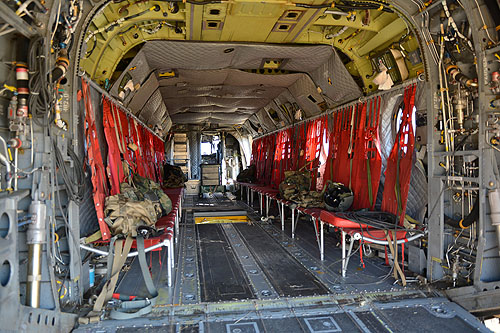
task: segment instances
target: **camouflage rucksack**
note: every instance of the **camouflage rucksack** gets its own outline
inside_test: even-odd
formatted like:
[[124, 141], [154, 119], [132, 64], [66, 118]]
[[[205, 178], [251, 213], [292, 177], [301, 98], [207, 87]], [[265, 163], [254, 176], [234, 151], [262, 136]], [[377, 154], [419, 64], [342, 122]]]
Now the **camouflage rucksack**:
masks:
[[111, 229], [113, 235], [129, 235], [133, 237], [137, 236], [137, 229], [141, 226], [152, 226], [156, 223], [158, 214], [161, 210], [159, 203], [154, 203], [148, 199], [140, 200], [135, 200], [130, 198], [123, 194], [118, 194], [116, 195], [110, 196], [105, 199], [105, 208], [104, 212], [106, 216], [105, 221]]
[[309, 192], [311, 185], [311, 175], [309, 171], [285, 171], [285, 177], [283, 182], [279, 186], [280, 193], [283, 198], [287, 200], [293, 201], [297, 201], [302, 194]]
[[182, 187], [187, 180], [187, 179], [181, 168], [178, 166], [174, 166], [169, 164], [165, 164], [163, 170], [164, 179], [163, 180], [163, 186], [167, 188], [171, 188]]
[[326, 206], [323, 199], [325, 187], [323, 191], [319, 192], [311, 190], [311, 171], [285, 171], [285, 180], [278, 186], [282, 197], [287, 200], [293, 201], [302, 207], [311, 207], [322, 208]]
[[135, 185], [136, 185], [138, 189], [144, 196], [144, 197], [154, 201], [157, 199], [161, 205], [162, 211], [162, 215], [168, 214], [172, 209], [172, 203], [170, 199], [166, 193], [162, 190], [160, 185], [157, 183], [141, 176], [137, 174], [133, 174], [133, 181]]
[[256, 166], [252, 164], [246, 169], [245, 169], [238, 174], [237, 179], [238, 182], [252, 183], [255, 182], [256, 174]]

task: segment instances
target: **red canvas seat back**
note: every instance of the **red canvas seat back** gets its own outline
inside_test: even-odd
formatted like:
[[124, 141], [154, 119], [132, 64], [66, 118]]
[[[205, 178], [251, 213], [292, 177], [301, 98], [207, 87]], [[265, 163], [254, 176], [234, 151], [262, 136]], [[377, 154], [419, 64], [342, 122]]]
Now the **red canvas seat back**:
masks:
[[311, 189], [316, 189], [316, 185], [318, 174], [320, 152], [322, 148], [323, 134], [326, 128], [326, 117], [324, 116], [308, 122], [307, 127], [307, 137], [305, 149], [305, 157], [307, 169], [311, 171]]
[[123, 182], [124, 178], [123, 168], [121, 160], [121, 156], [127, 148], [123, 146], [125, 141], [121, 140], [122, 134], [119, 130], [118, 122], [119, 116], [117, 109], [108, 99], [103, 98], [102, 102], [103, 106], [103, 124], [106, 140], [108, 144], [108, 151], [107, 168], [108, 178], [110, 179], [111, 187], [111, 196], [120, 193], [120, 183]]
[[[108, 227], [104, 221], [104, 214], [105, 198], [109, 195], [114, 195], [120, 193], [120, 185], [126, 178], [123, 167], [122, 160], [127, 161], [133, 172], [157, 182], [161, 182], [161, 168], [165, 158], [163, 141], [133, 118], [127, 116], [114, 102], [102, 96], [103, 114], [103, 127], [108, 149], [108, 154], [105, 165], [103, 161], [99, 144], [97, 127], [88, 84], [82, 78], [82, 95], [85, 106], [85, 133], [88, 162], [91, 170], [94, 202], [98, 220], [103, 240], [108, 240], [111, 236]], [[138, 146], [135, 151], [128, 146]]]
[[291, 156], [291, 137], [292, 129], [287, 129], [277, 133], [276, 138], [276, 144], [274, 156], [273, 171], [271, 182], [271, 186], [274, 188], [278, 188], [280, 183], [284, 180], [284, 173], [286, 170], [290, 170], [292, 161]]
[[388, 159], [385, 174], [385, 179], [384, 190], [381, 209], [399, 216], [401, 226], [404, 221], [407, 200], [411, 176], [415, 138], [412, 122], [416, 86], [412, 85], [405, 88], [404, 95], [404, 107], [402, 113], [401, 120], [394, 144]]
[[88, 84], [82, 78], [82, 95], [85, 107], [85, 135], [88, 161], [91, 172], [91, 178], [93, 186], [93, 199], [95, 206], [98, 222], [103, 240], [110, 239], [111, 234], [107, 225], [104, 220], [104, 203], [105, 197], [109, 194], [105, 169], [98, 140], [98, 135], [96, 127], [94, 111], [93, 108]]
[[350, 157], [351, 157], [348, 151], [350, 146], [351, 130], [351, 122], [353, 121], [354, 111], [354, 107], [350, 106], [340, 110], [337, 116], [338, 118], [337, 126], [335, 130], [336, 140], [335, 156], [333, 164], [333, 181], [341, 183], [349, 187], [351, 170]]
[[379, 133], [378, 129], [380, 114], [380, 97], [369, 100], [358, 109], [359, 115], [357, 125], [353, 159], [352, 182], [352, 188], [355, 197], [352, 208], [357, 209], [368, 208], [373, 209], [375, 204], [375, 200], [379, 186], [382, 162], [380, 152]]

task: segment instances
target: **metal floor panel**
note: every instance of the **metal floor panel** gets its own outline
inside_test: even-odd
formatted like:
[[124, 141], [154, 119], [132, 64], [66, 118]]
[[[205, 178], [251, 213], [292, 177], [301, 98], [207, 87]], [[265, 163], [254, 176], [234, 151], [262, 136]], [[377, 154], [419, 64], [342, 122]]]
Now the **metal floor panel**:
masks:
[[247, 279], [236, 259], [234, 254], [226, 238], [221, 226], [217, 224], [209, 225], [196, 225], [197, 234], [198, 262], [200, 280], [201, 300], [204, 302], [211, 302], [246, 299], [255, 297], [250, 287]]
[[382, 332], [452, 332], [456, 333], [467, 332], [490, 332], [476, 318], [462, 308], [444, 298], [424, 298], [381, 303], [368, 300], [353, 301], [342, 306], [335, 304], [336, 295], [294, 298], [283, 299], [279, 301], [271, 300], [250, 300], [243, 302], [227, 302], [155, 307], [155, 316], [122, 321], [108, 320], [77, 328], [75, 332], [141, 332], [188, 332], [211, 333], [236, 333], [285, 332], [289, 333], [302, 332], [310, 333], [351, 332], [375, 333]]
[[[284, 234], [279, 223], [256, 222], [252, 225], [244, 224], [194, 225], [193, 211], [200, 199], [196, 197], [191, 199], [191, 208], [187, 208], [181, 223], [180, 238], [176, 246], [176, 284], [173, 290], [166, 288], [163, 271], [153, 264], [153, 275], [158, 284], [161, 299], [150, 314], [141, 318], [120, 321], [107, 320], [91, 325], [80, 326], [74, 332], [192, 332], [203, 333], [288, 332], [324, 333], [331, 332], [443, 332], [489, 332], [473, 315], [445, 298], [436, 297], [438, 292], [416, 288], [394, 286], [392, 277], [377, 283], [365, 284], [377, 280], [391, 270], [381, 265], [384, 261], [379, 258], [365, 258], [366, 267], [362, 270], [359, 265], [359, 256], [352, 256], [346, 279], [340, 278], [335, 263], [340, 257], [335, 238], [330, 235], [326, 238], [327, 251], [324, 263], [320, 263], [311, 222], [300, 221], [296, 240], [291, 240], [288, 229]], [[144, 289], [141, 277], [134, 264], [121, 283], [120, 292], [127, 286], [138, 292]], [[223, 209], [248, 208], [248, 216], [258, 221], [254, 211], [240, 202], [232, 203], [223, 202]], [[245, 293], [250, 290], [254, 298], [224, 301], [226, 294], [228, 299], [245, 297], [230, 294], [239, 287]], [[263, 297], [260, 291], [263, 287], [270, 288], [271, 294]], [[216, 205], [218, 198], [208, 198], [205, 202]], [[213, 293], [214, 298], [208, 298], [203, 293]], [[159, 261], [155, 253], [153, 263]], [[221, 281], [230, 283], [222, 286]], [[334, 289], [337, 284], [343, 288]]]
[[264, 231], [257, 226], [245, 224], [234, 225], [247, 245], [273, 286], [280, 296], [303, 296], [323, 294], [328, 293], [328, 290], [307, 270], [282, 248], [284, 247], [279, 244]]

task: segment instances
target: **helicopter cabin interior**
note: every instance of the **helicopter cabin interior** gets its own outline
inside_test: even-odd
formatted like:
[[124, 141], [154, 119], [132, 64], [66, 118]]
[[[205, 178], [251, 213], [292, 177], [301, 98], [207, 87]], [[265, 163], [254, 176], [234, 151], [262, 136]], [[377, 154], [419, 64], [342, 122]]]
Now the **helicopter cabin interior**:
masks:
[[500, 311], [500, 63], [500, 12], [498, 0], [262, 0], [5, 0], [0, 3], [0, 242], [0, 331], [59, 332], [312, 332], [490, 332]]

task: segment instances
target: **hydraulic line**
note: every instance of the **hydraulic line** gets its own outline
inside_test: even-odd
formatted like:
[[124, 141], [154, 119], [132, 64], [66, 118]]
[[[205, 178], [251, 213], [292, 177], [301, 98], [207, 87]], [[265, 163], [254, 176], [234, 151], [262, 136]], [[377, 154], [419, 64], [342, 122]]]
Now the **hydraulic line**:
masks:
[[445, 215], [444, 219], [445, 223], [455, 228], [458, 228], [465, 229], [472, 225], [472, 224], [478, 220], [479, 216], [479, 201], [477, 198], [476, 201], [470, 213], [463, 219], [458, 221]]
[[446, 67], [446, 73], [452, 77], [455, 80], [468, 87], [478, 87], [478, 83], [464, 75], [456, 65], [452, 64], [448, 64]]

